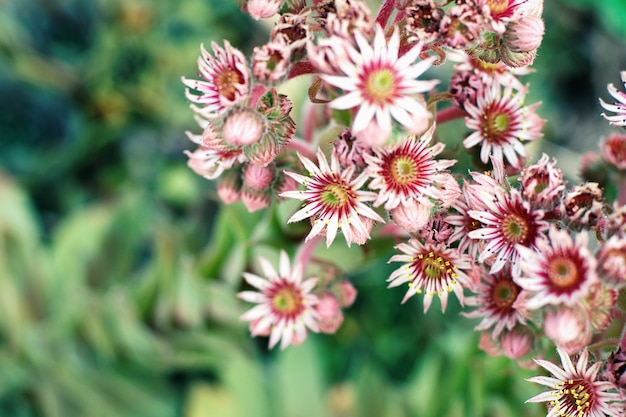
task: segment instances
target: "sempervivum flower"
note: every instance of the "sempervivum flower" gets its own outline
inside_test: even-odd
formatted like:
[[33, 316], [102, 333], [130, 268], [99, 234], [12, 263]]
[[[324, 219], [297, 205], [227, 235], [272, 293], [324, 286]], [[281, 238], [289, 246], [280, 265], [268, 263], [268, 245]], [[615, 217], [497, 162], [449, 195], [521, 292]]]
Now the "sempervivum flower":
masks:
[[368, 165], [367, 171], [373, 179], [369, 185], [371, 189], [378, 190], [378, 196], [373, 205], [378, 206], [384, 203], [384, 209], [391, 210], [402, 204], [407, 204], [411, 200], [416, 200], [423, 204], [430, 204], [429, 197], [436, 200], [441, 198], [441, 192], [436, 186], [439, 182], [443, 182], [446, 178], [439, 173], [457, 162], [453, 160], [434, 160], [435, 156], [441, 153], [444, 147], [444, 143], [438, 143], [428, 148], [434, 129], [434, 125], [421, 138], [411, 137], [397, 145], [381, 149], [375, 149], [375, 155], [364, 155]]
[[584, 350], [580, 355], [575, 367], [567, 353], [563, 350], [556, 348], [562, 363], [562, 368], [548, 361], [535, 359], [536, 363], [551, 373], [551, 377], [541, 376], [531, 377], [527, 381], [547, 386], [549, 390], [531, 398], [526, 402], [549, 402], [549, 417], [566, 416], [586, 417], [621, 416], [623, 409], [623, 401], [618, 393], [614, 392], [615, 387], [611, 382], [598, 380], [598, 373], [604, 362], [599, 361], [588, 367], [588, 351]]
[[398, 58], [400, 38], [397, 27], [387, 43], [383, 29], [377, 25], [373, 47], [359, 30], [354, 33], [358, 50], [348, 43], [339, 39], [338, 46], [346, 49], [344, 53], [338, 55], [338, 66], [345, 75], [322, 74], [322, 79], [328, 83], [344, 90], [346, 94], [337, 98], [330, 103], [331, 108], [344, 109], [359, 108], [352, 124], [352, 130], [355, 135], [364, 130], [375, 120], [381, 131], [390, 132], [392, 125], [391, 119], [394, 119], [411, 131], [415, 128], [416, 120], [428, 117], [429, 113], [422, 99], [414, 96], [426, 92], [433, 88], [440, 81], [436, 80], [425, 81], [416, 79], [430, 67], [435, 58], [433, 57], [415, 63], [421, 52], [422, 45], [418, 44], [401, 57]]
[[364, 241], [363, 237], [369, 237], [369, 231], [366, 218], [379, 222], [384, 223], [383, 219], [365, 203], [376, 198], [376, 193], [360, 190], [368, 177], [366, 171], [352, 179], [356, 167], [352, 166], [341, 170], [336, 154], [331, 154], [331, 165], [320, 148], [317, 154], [319, 167], [307, 158], [298, 155], [309, 175], [305, 176], [295, 173], [286, 171], [285, 173], [299, 183], [306, 186], [306, 190], [288, 191], [280, 194], [281, 197], [295, 198], [304, 201], [304, 207], [295, 213], [288, 221], [289, 223], [311, 218], [313, 225], [311, 232], [306, 236], [306, 241], [325, 232], [327, 246], [331, 245], [340, 227], [348, 244]]
[[544, 153], [538, 162], [523, 169], [519, 179], [521, 183], [522, 193], [525, 198], [530, 201], [533, 206], [548, 209], [552, 209], [558, 204], [559, 200], [565, 189], [565, 184], [562, 171], [556, 167], [556, 161], [549, 162], [549, 156]]
[[523, 303], [516, 303], [522, 292], [522, 288], [514, 282], [509, 269], [507, 268], [494, 274], [482, 272], [482, 280], [476, 291], [476, 295], [466, 299], [466, 303], [477, 308], [471, 312], [463, 313], [466, 317], [473, 318], [482, 318], [482, 320], [475, 328], [475, 330], [483, 331], [493, 328], [492, 337], [497, 338], [504, 329], [511, 330], [518, 324], [524, 325], [529, 316], [528, 311], [524, 308]]
[[603, 192], [598, 183], [592, 182], [588, 182], [575, 186], [562, 198], [559, 210], [563, 217], [570, 223], [570, 227], [583, 228], [590, 228], [596, 226], [599, 220], [605, 217], [606, 210]]
[[471, 186], [475, 194], [483, 196], [483, 203], [487, 206], [487, 210], [468, 210], [469, 215], [480, 222], [482, 227], [469, 233], [470, 238], [483, 240], [487, 242], [479, 257], [479, 261], [482, 262], [495, 256], [490, 272], [495, 273], [502, 269], [510, 259], [512, 265], [512, 273], [515, 278], [520, 274], [519, 254], [519, 247], [533, 248], [544, 238], [543, 233], [548, 227], [547, 223], [542, 220], [544, 211], [531, 209], [529, 203], [523, 200], [519, 192], [513, 188], [508, 195], [499, 189], [487, 189], [481, 185]]
[[522, 141], [534, 141], [542, 136], [541, 130], [545, 121], [534, 113], [540, 102], [527, 106], [523, 106], [526, 88], [516, 91], [510, 86], [504, 86], [504, 92], [499, 84], [492, 83], [490, 87], [485, 89], [482, 96], [478, 96], [476, 104], [466, 101], [464, 106], [469, 115], [465, 120], [466, 126], [474, 131], [462, 142], [467, 149], [481, 144], [480, 158], [483, 163], [487, 163], [491, 154], [497, 159], [502, 160], [504, 156], [513, 167], [519, 168], [522, 163], [519, 158], [527, 155]]
[[307, 336], [307, 328], [317, 333], [319, 330], [315, 306], [318, 302], [317, 296], [311, 293], [317, 282], [318, 278], [311, 278], [303, 281], [303, 272], [302, 265], [298, 262], [291, 266], [287, 254], [283, 251], [280, 255], [279, 269], [277, 272], [268, 260], [261, 257], [259, 261], [265, 277], [246, 272], [243, 273], [245, 280], [260, 291], [244, 291], [237, 294], [242, 300], [258, 304], [241, 316], [242, 320], [251, 322], [250, 329], [253, 336], [269, 334], [269, 348], [273, 348], [281, 340], [281, 350], [291, 344], [300, 344]]
[[[600, 99], [600, 103], [603, 108], [615, 114], [613, 115], [607, 115], [602, 112], [602, 116], [614, 126], [622, 126], [626, 127], [626, 92], [623, 92], [616, 89], [612, 83], [607, 85], [607, 88], [610, 94], [617, 100], [613, 104], [609, 104]], [[622, 71], [620, 75], [625, 87], [626, 87], [626, 71]]]
[[590, 287], [598, 281], [596, 270], [596, 261], [587, 248], [588, 236], [584, 233], [577, 234], [576, 241], [572, 239], [568, 231], [558, 229], [553, 225], [549, 232], [549, 240], [541, 240], [537, 242], [534, 250], [527, 247], [518, 246], [517, 249], [522, 258], [522, 274], [516, 281], [522, 288], [532, 293], [532, 297], [527, 300], [526, 307], [530, 309], [536, 309], [549, 304], [563, 304], [571, 306], [579, 303], [581, 299], [589, 294]]
[[[201, 44], [201, 55], [198, 59], [199, 70], [205, 81], [183, 78], [182, 81], [188, 88], [185, 93], [188, 100], [201, 105], [200, 107], [192, 105], [192, 109], [205, 117], [216, 117], [232, 106], [244, 102], [248, 97], [250, 86], [250, 74], [245, 57], [241, 51], [232, 47], [228, 41], [224, 41], [224, 49], [213, 41], [212, 48], [214, 53], [212, 56]], [[197, 90], [200, 94], [191, 93], [189, 89]]]
[[626, 134], [612, 134], [608, 137], [600, 142], [600, 149], [602, 157], [606, 162], [619, 171], [626, 172]]
[[408, 289], [401, 303], [406, 302], [409, 298], [418, 293], [424, 293], [424, 313], [429, 309], [434, 295], [438, 295], [441, 302], [442, 311], [445, 312], [448, 299], [448, 293], [453, 291], [462, 305], [464, 300], [463, 288], [472, 288], [472, 282], [465, 271], [471, 268], [470, 260], [467, 255], [461, 254], [457, 250], [440, 243], [421, 243], [416, 239], [410, 239], [408, 244], [402, 243], [395, 247], [404, 254], [395, 255], [390, 258], [389, 262], [401, 262], [405, 264], [393, 272], [388, 279], [389, 288], [408, 283]]

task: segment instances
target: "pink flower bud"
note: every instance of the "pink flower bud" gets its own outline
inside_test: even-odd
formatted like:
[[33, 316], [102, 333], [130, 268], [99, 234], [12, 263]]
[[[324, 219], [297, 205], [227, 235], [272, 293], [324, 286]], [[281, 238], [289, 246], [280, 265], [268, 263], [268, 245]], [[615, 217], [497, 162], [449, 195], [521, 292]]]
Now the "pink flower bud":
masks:
[[217, 193], [221, 200], [226, 204], [232, 204], [240, 199], [241, 181], [240, 176], [238, 172], [230, 171], [221, 176], [220, 180], [217, 186]]
[[600, 149], [603, 159], [614, 168], [621, 171], [626, 171], [626, 134], [619, 134], [615, 133], [600, 142]]
[[247, 0], [245, 7], [245, 9], [250, 16], [256, 20], [269, 18], [277, 14], [280, 9], [282, 5], [282, 0]]
[[391, 133], [391, 130], [388, 130], [380, 126], [376, 120], [376, 118], [372, 118], [372, 119], [364, 129], [357, 132], [353, 132], [357, 139], [359, 141], [363, 144], [370, 147], [378, 147], [384, 145], [388, 138]]
[[499, 347], [495, 341], [493, 340], [491, 332], [481, 332], [479, 342], [479, 348], [489, 355], [495, 357], [500, 356], [501, 353]]
[[335, 333], [342, 323], [344, 318], [338, 299], [331, 293], [327, 292], [317, 296], [320, 301], [316, 304], [315, 309], [318, 314], [318, 324], [321, 333]]
[[247, 186], [253, 188], [257, 190], [264, 190], [270, 186], [273, 181], [275, 177], [275, 168], [271, 165], [265, 166], [261, 166], [253, 164], [246, 164], [243, 175], [244, 183]]
[[250, 163], [257, 165], [264, 166], [270, 164], [280, 152], [280, 145], [275, 135], [271, 132], [267, 131], [263, 136], [260, 141], [244, 148], [244, 154]]
[[222, 134], [225, 141], [230, 144], [236, 146], [245, 146], [258, 142], [261, 138], [265, 129], [265, 125], [263, 117], [253, 110], [244, 108], [236, 110], [227, 116], [222, 129]]
[[517, 52], [513, 51], [503, 44], [500, 49], [500, 56], [503, 63], [510, 67], [517, 68], [527, 66], [532, 64], [535, 58], [537, 50], [535, 50], [524, 52]]
[[409, 200], [406, 204], [402, 203], [392, 210], [391, 211], [391, 216], [394, 222], [410, 233], [414, 234], [418, 232], [427, 225], [430, 218], [430, 211], [433, 205], [431, 204], [423, 204], [415, 200]]
[[269, 206], [270, 202], [270, 194], [269, 190], [260, 191], [244, 185], [244, 186], [241, 192], [241, 199], [244, 204], [249, 212], [254, 212]]
[[559, 310], [547, 312], [544, 317], [544, 329], [546, 336], [552, 340], [557, 346], [563, 349], [570, 355], [579, 351], [590, 343], [592, 334], [591, 324], [587, 315], [583, 310], [577, 308], [561, 307]]
[[350, 281], [343, 279], [334, 284], [332, 287], [332, 291], [336, 296], [338, 300], [341, 307], [347, 307], [351, 306], [354, 302], [357, 295], [357, 291]]
[[534, 335], [528, 329], [515, 329], [511, 331], [504, 332], [500, 338], [501, 347], [504, 355], [512, 359], [517, 359], [522, 357], [529, 353], [534, 341]]
[[285, 192], [290, 191], [294, 191], [298, 189], [298, 183], [291, 177], [287, 175], [281, 175], [277, 181], [277, 183], [275, 186], [276, 195], [280, 195]]
[[509, 23], [503, 36], [503, 40], [505, 44], [511, 51], [518, 52], [530, 52], [539, 48], [542, 41], [545, 29], [543, 20], [541, 18], [530, 15], [528, 16], [524, 16]]

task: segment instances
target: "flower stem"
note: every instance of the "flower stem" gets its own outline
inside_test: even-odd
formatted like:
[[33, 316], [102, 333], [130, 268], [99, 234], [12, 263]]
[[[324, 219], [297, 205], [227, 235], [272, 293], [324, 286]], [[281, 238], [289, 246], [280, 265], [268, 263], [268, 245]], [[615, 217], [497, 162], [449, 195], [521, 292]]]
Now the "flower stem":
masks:
[[618, 202], [619, 206], [623, 206], [626, 205], [626, 176], [621, 176], [618, 180]]
[[442, 110], [437, 113], [436, 120], [438, 126], [449, 121], [457, 119], [465, 116], [468, 114], [463, 110], [454, 106]]
[[303, 269], [305, 269], [306, 265], [310, 262], [313, 252], [317, 245], [323, 240], [323, 236], [317, 235], [306, 241], [302, 244], [298, 250], [295, 256], [295, 262], [299, 262], [302, 266]]
[[285, 146], [314, 161], [317, 159], [315, 152], [311, 147], [310, 144], [294, 136]]
[[383, 29], [386, 25], [395, 7], [395, 0], [385, 0], [378, 12], [376, 19], [376, 21]]

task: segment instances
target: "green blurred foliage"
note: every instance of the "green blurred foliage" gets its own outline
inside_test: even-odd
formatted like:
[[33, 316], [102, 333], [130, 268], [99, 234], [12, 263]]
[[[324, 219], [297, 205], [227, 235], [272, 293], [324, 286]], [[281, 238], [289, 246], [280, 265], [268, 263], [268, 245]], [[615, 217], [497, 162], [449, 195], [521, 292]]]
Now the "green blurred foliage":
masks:
[[[523, 370], [507, 359], [489, 357], [479, 351], [472, 323], [459, 316], [460, 306], [452, 302], [444, 316], [436, 303], [425, 316], [417, 299], [400, 306], [401, 290], [385, 290], [385, 279], [395, 266], [386, 264], [395, 242], [383, 239], [364, 250], [346, 247], [339, 239], [330, 249], [318, 248], [315, 256], [333, 265], [354, 283], [360, 294], [336, 336], [312, 335], [303, 346], [268, 352], [265, 339], [252, 340], [239, 317], [247, 307], [237, 300], [242, 270], [255, 270], [259, 254], [275, 261], [282, 247], [292, 254], [307, 231], [306, 224], [285, 226], [298, 203], [288, 202], [251, 215], [239, 204], [217, 210], [213, 185], [187, 170], [183, 150], [191, 147], [183, 131], [198, 130], [184, 98], [180, 76], [194, 77], [200, 44], [226, 39], [246, 52], [265, 41], [267, 29], [243, 15], [233, 0], [30, 0], [0, 0], [0, 205], [0, 416], [110, 416], [327, 417], [364, 416], [544, 416], [543, 406], [522, 403], [541, 389], [523, 381], [535, 372]], [[624, 35], [623, 3], [563, 0], [546, 2], [547, 35], [530, 82], [536, 85], [534, 100], [544, 100], [540, 113], [549, 120], [545, 142], [579, 149], [559, 124], [571, 111], [602, 127], [596, 100], [610, 80], [617, 82], [618, 65], [600, 70], [590, 49]], [[445, 134], [460, 140], [462, 126], [451, 124]], [[625, 70], [624, 54], [614, 56]]]

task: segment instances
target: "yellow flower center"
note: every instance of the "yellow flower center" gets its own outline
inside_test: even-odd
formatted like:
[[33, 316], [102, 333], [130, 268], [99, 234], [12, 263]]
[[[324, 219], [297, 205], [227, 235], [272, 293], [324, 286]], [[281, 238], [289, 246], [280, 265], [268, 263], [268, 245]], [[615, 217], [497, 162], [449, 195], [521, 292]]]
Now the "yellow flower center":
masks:
[[559, 383], [555, 388], [559, 390], [554, 393], [558, 397], [554, 400], [550, 401], [550, 406], [555, 407], [553, 415], [582, 416], [586, 416], [591, 404], [594, 400], [594, 390], [586, 380], [582, 379], [569, 379], [568, 381]]
[[283, 287], [276, 292], [272, 299], [272, 305], [275, 310], [283, 314], [292, 314], [297, 312], [301, 309], [302, 305], [302, 299], [299, 292], [295, 288], [287, 287]]
[[369, 98], [374, 102], [378, 104], [383, 104], [389, 102], [396, 92], [396, 78], [392, 70], [388, 69], [380, 69], [371, 72], [367, 77], [365, 81], [365, 90]]
[[493, 113], [489, 112], [485, 116], [484, 134], [489, 138], [496, 138], [500, 136], [507, 131], [510, 125], [510, 116], [505, 113]]
[[526, 220], [521, 216], [517, 214], [507, 214], [504, 218], [501, 229], [503, 233], [505, 238], [510, 242], [515, 243], [521, 243], [525, 242], [529, 235], [529, 226]]
[[509, 6], [510, 1], [508, 0], [487, 0], [487, 4], [489, 7], [492, 15], [498, 15], [505, 12]]
[[404, 156], [398, 156], [391, 161], [390, 166], [390, 173], [391, 177], [396, 184], [402, 185], [406, 185], [412, 183], [415, 179], [418, 173], [418, 168], [415, 160], [412, 158]]
[[347, 189], [346, 187], [336, 183], [326, 185], [321, 193], [321, 201], [328, 206], [335, 208], [342, 207], [349, 203], [352, 189]]

